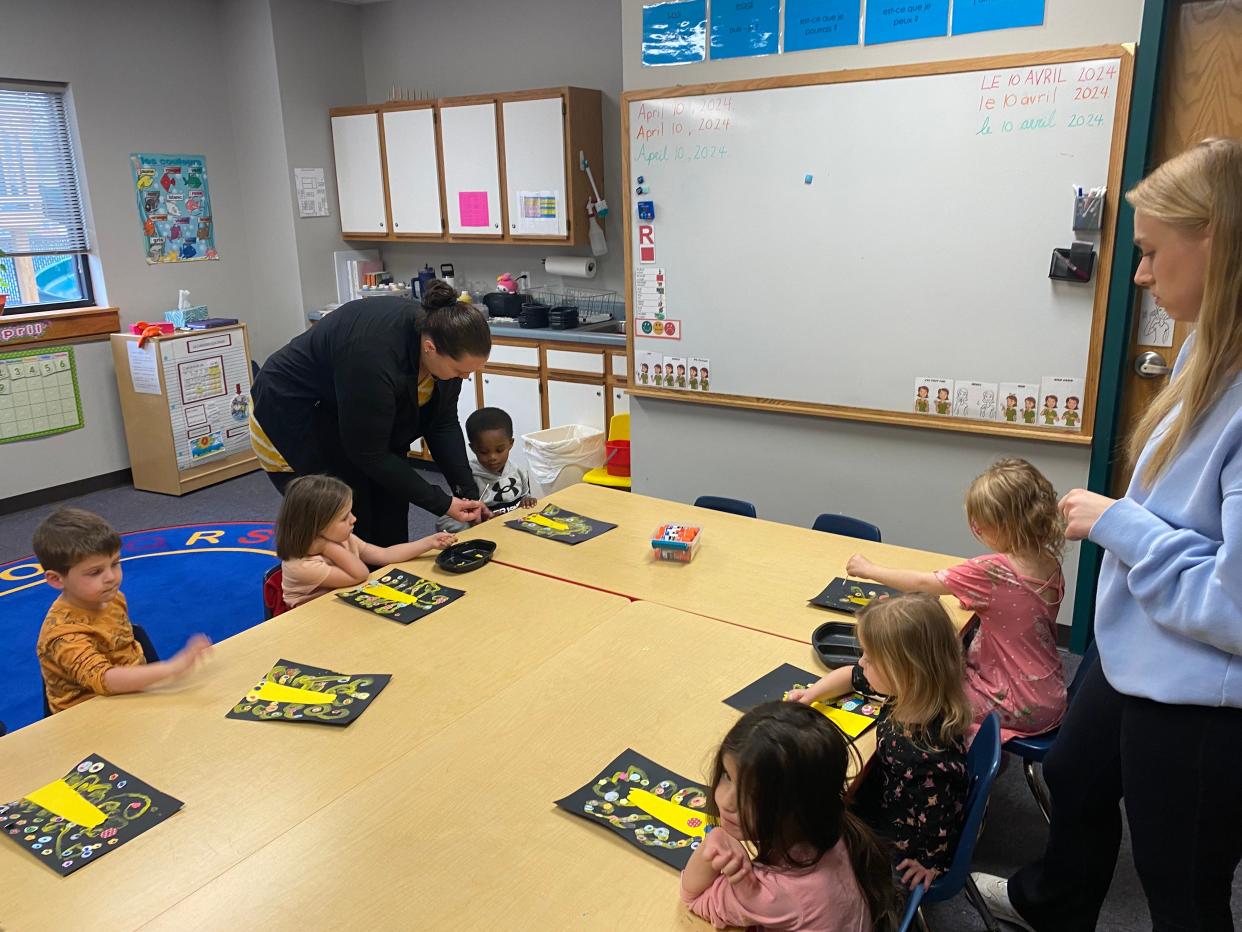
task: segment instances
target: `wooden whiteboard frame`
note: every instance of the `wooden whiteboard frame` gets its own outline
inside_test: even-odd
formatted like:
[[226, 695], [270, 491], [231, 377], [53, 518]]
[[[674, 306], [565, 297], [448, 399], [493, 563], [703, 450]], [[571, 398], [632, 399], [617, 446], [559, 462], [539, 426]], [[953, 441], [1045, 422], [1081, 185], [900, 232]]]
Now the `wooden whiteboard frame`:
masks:
[[[1100, 372], [1100, 359], [1108, 301], [1118, 208], [1133, 75], [1134, 46], [1129, 43], [872, 68], [867, 68], [628, 91], [621, 96], [622, 155], [625, 168], [625, 287], [629, 365], [629, 395], [659, 399], [959, 432], [998, 435], [1086, 446], [1092, 443]], [[633, 184], [630, 151], [630, 106], [637, 101], [924, 76], [1058, 64], [1112, 58], [1119, 59], [1119, 71], [1095, 287], [1084, 394], [1082, 431], [1071, 431], [945, 416], [718, 393], [675, 393], [637, 386], [635, 371], [634, 261], [633, 250]]]

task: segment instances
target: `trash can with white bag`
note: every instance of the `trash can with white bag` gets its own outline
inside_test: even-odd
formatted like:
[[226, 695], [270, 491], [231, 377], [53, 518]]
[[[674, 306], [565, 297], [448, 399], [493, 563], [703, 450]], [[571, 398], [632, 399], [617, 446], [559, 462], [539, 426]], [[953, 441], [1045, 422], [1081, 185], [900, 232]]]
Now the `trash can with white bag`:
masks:
[[574, 424], [528, 433], [522, 438], [534, 494], [539, 498], [582, 481], [587, 472], [604, 464], [605, 446], [605, 433], [597, 428]]

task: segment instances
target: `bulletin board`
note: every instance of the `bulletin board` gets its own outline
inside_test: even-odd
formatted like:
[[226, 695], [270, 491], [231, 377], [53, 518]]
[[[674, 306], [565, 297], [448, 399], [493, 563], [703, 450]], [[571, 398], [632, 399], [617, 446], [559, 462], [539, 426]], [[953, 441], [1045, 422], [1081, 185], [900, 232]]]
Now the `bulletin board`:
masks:
[[[1132, 46], [1101, 47], [628, 92], [623, 98], [623, 130], [627, 150], [626, 257], [632, 394], [681, 401], [1086, 444], [1091, 440], [1132, 73]], [[1088, 241], [1095, 252], [1090, 283], [1049, 279], [1053, 249]], [[1074, 231], [1078, 188], [1105, 190], [1098, 231]], [[1009, 395], [1017, 395], [1019, 410], [1006, 410]]]
[[84, 425], [77, 381], [75, 358], [71, 346], [45, 348], [0, 354], [0, 443], [32, 439], [78, 429]]

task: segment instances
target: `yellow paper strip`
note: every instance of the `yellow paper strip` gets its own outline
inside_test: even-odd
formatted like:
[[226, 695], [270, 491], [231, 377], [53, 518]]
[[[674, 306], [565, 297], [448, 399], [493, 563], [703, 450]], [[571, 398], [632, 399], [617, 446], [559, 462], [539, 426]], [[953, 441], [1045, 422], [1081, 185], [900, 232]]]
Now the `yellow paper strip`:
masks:
[[405, 604], [414, 604], [418, 601], [417, 597], [407, 594], [381, 583], [368, 583], [363, 589], [365, 594]]
[[875, 719], [819, 702], [814, 702], [810, 705], [832, 721], [849, 737], [857, 737], [875, 723]]
[[105, 813], [79, 794], [62, 779], [59, 779], [25, 796], [24, 798], [57, 816], [86, 828], [94, 828], [105, 821], [106, 817]]
[[687, 835], [695, 837], [703, 837], [708, 823], [708, 817], [705, 813], [685, 807], [662, 798], [642, 789], [633, 788], [627, 791], [627, 798], [643, 811], [665, 824]]
[[318, 705], [330, 705], [336, 702], [336, 694], [289, 686], [265, 680], [260, 687], [257, 693], [259, 699], [270, 701], [288, 703]]
[[526, 517], [525, 520], [536, 524], [556, 530], [564, 531], [569, 529], [569, 525], [565, 523], [553, 520], [541, 514], [533, 514]]

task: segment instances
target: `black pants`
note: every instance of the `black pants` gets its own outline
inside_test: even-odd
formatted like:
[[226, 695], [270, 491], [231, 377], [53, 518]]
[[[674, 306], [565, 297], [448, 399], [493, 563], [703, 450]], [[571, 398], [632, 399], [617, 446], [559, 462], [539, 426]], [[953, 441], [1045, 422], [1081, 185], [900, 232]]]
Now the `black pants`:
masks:
[[[409, 536], [408, 527], [409, 502], [401, 496], [394, 495], [370, 480], [348, 462], [338, 462], [324, 467], [317, 471], [336, 476], [349, 485], [353, 493], [353, 512], [357, 520], [353, 531], [361, 540], [383, 547], [406, 542]], [[268, 477], [283, 497], [289, 483], [303, 474], [299, 472], [287, 473], [267, 472]]]
[[1052, 799], [1052, 820], [1048, 845], [1041, 860], [1023, 868], [1009, 880], [1009, 897], [1020, 914], [1040, 932], [1087, 932], [1094, 929], [1115, 869], [1122, 829], [1119, 801], [1124, 798], [1135, 863], [1150, 910], [1154, 932], [1233, 932], [1230, 905], [1232, 876], [1242, 856], [1242, 709], [1163, 704], [1120, 694], [1107, 681], [1097, 661], [1082, 682], [1043, 768]]

